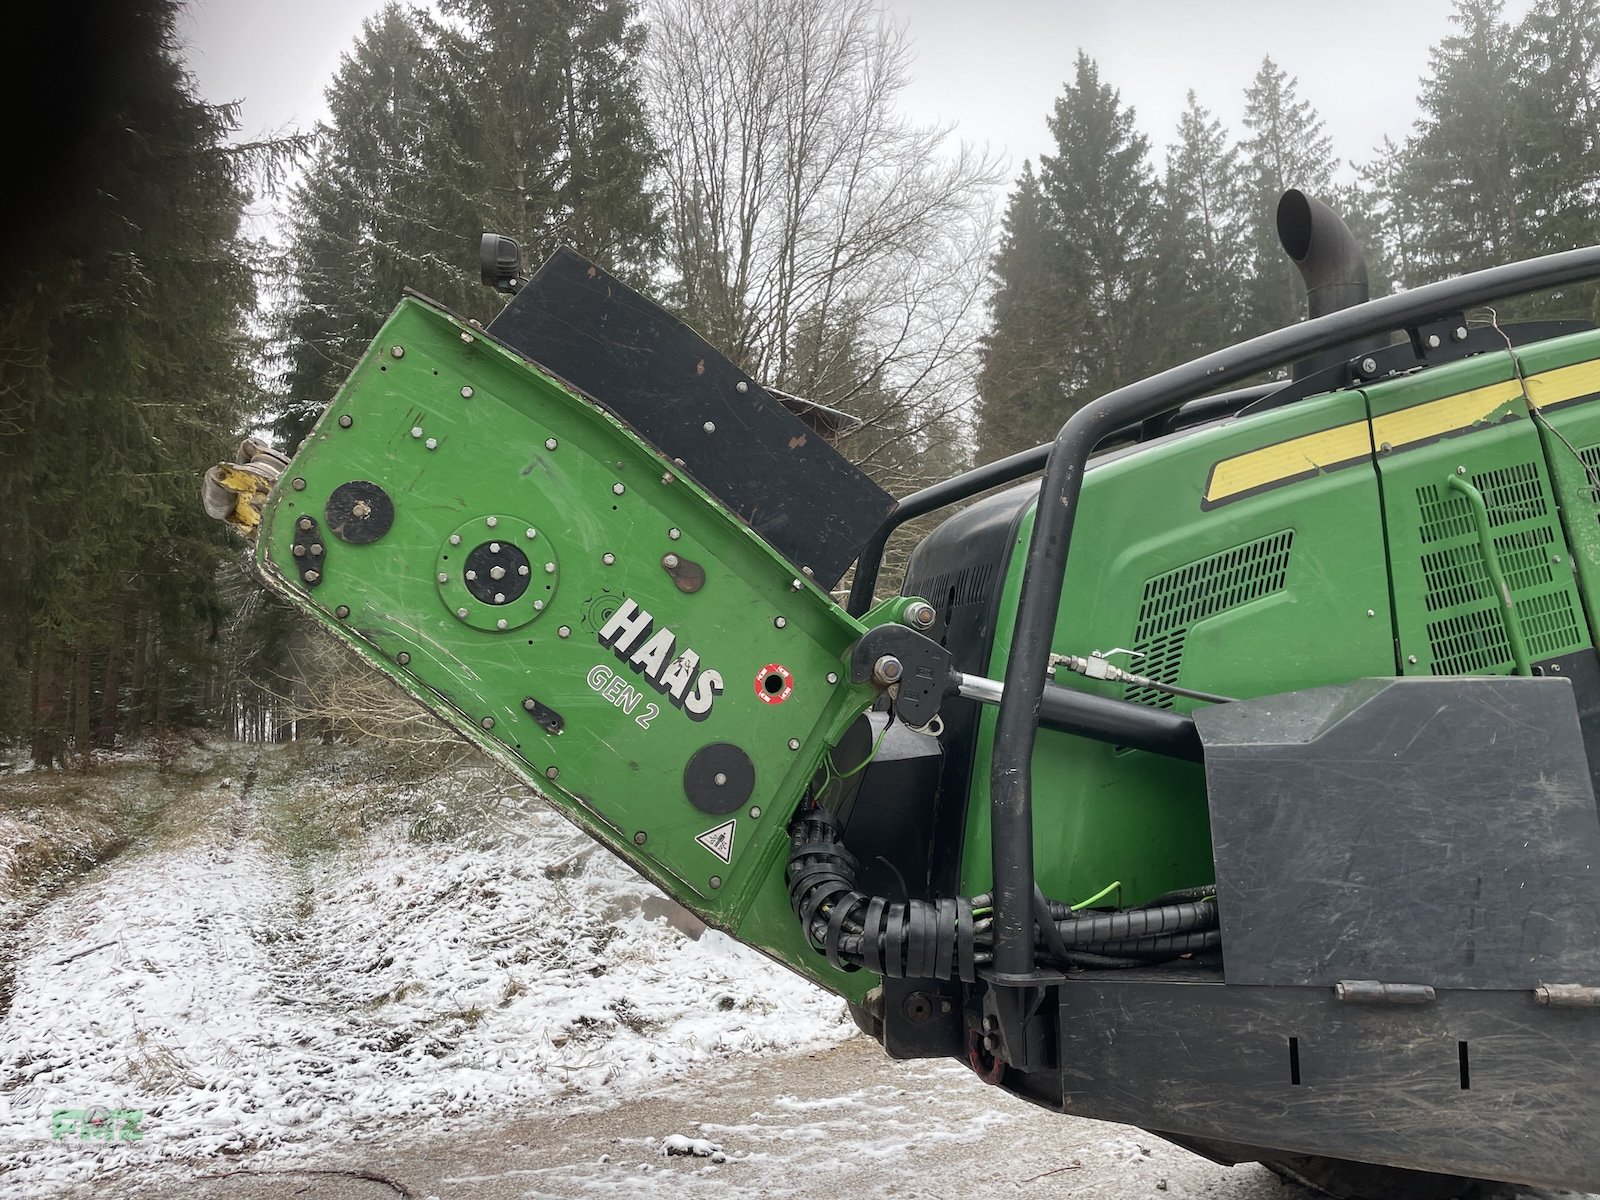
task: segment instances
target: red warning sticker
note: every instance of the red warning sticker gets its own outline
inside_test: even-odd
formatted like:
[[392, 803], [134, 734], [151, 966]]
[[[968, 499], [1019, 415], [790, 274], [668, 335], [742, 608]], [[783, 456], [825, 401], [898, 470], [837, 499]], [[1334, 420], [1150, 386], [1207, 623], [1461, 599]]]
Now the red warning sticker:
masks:
[[761, 668], [755, 676], [754, 685], [755, 694], [764, 703], [771, 705], [781, 704], [791, 696], [793, 689], [793, 678], [791, 672], [781, 664], [772, 663]]

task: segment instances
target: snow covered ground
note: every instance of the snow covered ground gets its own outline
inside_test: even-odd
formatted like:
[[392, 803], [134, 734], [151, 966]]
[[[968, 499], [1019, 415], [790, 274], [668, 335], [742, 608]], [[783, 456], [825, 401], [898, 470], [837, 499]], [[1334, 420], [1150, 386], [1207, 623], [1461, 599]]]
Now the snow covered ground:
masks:
[[[308, 1144], [451, 1128], [475, 1114], [502, 1114], [560, 1099], [606, 1103], [730, 1055], [828, 1046], [852, 1032], [842, 1004], [717, 932], [691, 941], [668, 922], [660, 895], [490, 768], [462, 767], [422, 784], [389, 777], [382, 762], [352, 750], [238, 748], [165, 803], [139, 838], [112, 861], [68, 883], [27, 919], [0, 1027], [0, 1195], [41, 1195], [130, 1163], [199, 1162], [252, 1151], [266, 1163]], [[140, 1113], [137, 1141], [52, 1137], [53, 1113], [94, 1109]]]

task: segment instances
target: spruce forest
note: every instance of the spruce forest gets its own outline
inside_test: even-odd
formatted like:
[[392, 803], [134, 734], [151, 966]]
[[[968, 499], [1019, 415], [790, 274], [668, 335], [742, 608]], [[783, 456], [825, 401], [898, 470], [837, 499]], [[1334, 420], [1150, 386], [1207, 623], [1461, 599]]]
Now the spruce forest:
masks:
[[[240, 142], [236, 111], [202, 102], [181, 61], [178, 0], [128, 0], [86, 54], [104, 68], [51, 161], [51, 178], [0, 247], [0, 757], [87, 769], [99, 750], [199, 729], [260, 741], [336, 732], [350, 708], [318, 691], [333, 655], [250, 580], [245, 547], [200, 510], [199, 475], [255, 430], [292, 452], [407, 287], [485, 321], [503, 301], [476, 279], [477, 236], [490, 229], [518, 239], [531, 265], [567, 244], [668, 305], [759, 380], [862, 418], [841, 448], [896, 494], [1048, 439], [1075, 408], [1148, 373], [1301, 318], [1304, 291], [1275, 242], [1273, 205], [1288, 186], [1329, 201], [1367, 245], [1375, 295], [1498, 263], [1600, 241], [1600, 0], [1539, 0], [1514, 24], [1497, 0], [1459, 0], [1420, 84], [1414, 125], [1378, 147], [1335, 147], [1288, 64], [1265, 59], [1244, 97], [1242, 128], [1225, 129], [1197, 81], [1176, 129], [1147, 129], [1091, 58], [1079, 53], [1047, 114], [1053, 150], [1005, 177], [996, 159], [906, 115], [900, 97], [916, 66], [905, 32], [868, 0], [445, 0], [423, 11], [392, 3], [373, 13], [327, 86], [327, 122], [265, 142]], [[1522, 300], [1519, 315], [1596, 318], [1593, 288]], [[251, 205], [279, 214], [273, 237], [246, 234]]]

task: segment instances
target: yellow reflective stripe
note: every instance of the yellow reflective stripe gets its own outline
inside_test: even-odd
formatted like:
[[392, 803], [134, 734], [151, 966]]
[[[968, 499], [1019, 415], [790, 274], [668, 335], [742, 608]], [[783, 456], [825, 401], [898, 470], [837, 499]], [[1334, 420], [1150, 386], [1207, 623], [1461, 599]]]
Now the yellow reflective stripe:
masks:
[[1533, 406], [1542, 408], [1600, 392], [1600, 360], [1594, 360], [1554, 369], [1527, 377], [1528, 396]]
[[1386, 444], [1394, 449], [1437, 438], [1446, 434], [1469, 428], [1478, 422], [1494, 415], [1508, 404], [1523, 397], [1520, 381], [1510, 379], [1374, 418], [1372, 422], [1372, 441], [1379, 448]]
[[1359, 421], [1299, 437], [1218, 462], [1213, 468], [1205, 495], [1206, 503], [1212, 503], [1289, 479], [1370, 457], [1372, 447], [1367, 422]]

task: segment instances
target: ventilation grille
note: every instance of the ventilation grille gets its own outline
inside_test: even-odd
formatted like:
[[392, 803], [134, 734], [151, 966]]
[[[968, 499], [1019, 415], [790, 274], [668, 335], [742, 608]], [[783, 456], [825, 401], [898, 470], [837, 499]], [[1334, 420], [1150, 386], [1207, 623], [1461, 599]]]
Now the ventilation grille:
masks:
[[[1294, 532], [1285, 530], [1219, 553], [1148, 580], [1145, 585], [1132, 649], [1143, 655], [1132, 662], [1132, 670], [1163, 683], [1178, 684], [1185, 644], [1190, 629], [1198, 622], [1284, 589]], [[1174, 696], [1152, 688], [1128, 687], [1124, 698], [1156, 707], [1171, 708]]]
[[[1581, 450], [1579, 456], [1585, 469], [1589, 485], [1590, 501], [1600, 507], [1600, 445]], [[1600, 509], [1597, 509], [1597, 520], [1600, 520]]]
[[971, 565], [922, 579], [906, 579], [902, 594], [925, 597], [943, 613], [961, 606], [987, 603], [992, 593], [996, 567], [993, 561]]
[[[1427, 631], [1433, 675], [1469, 674], [1510, 668], [1513, 655], [1481, 548], [1469, 498], [1439, 485], [1417, 488]], [[1553, 568], [1556, 541], [1555, 516], [1536, 464], [1529, 462], [1477, 474], [1471, 479], [1485, 499], [1496, 551], [1533, 658], [1547, 658], [1579, 647], [1583, 641], [1569, 591]]]

